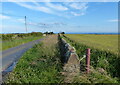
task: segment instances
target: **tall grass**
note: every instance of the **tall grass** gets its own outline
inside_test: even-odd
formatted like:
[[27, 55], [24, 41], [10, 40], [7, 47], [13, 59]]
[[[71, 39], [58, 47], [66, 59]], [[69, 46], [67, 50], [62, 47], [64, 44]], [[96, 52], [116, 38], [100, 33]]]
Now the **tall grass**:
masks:
[[52, 35], [50, 36], [44, 40], [43, 41], [43, 42], [37, 45], [36, 45], [24, 54], [21, 58], [17, 64], [17, 65], [13, 71], [8, 77], [6, 82], [4, 83], [11, 83], [9, 84], [16, 83], [60, 83], [62, 81], [62, 77], [59, 72], [62, 70], [61, 67], [60, 55], [58, 47], [58, 42], [57, 37], [56, 35]]

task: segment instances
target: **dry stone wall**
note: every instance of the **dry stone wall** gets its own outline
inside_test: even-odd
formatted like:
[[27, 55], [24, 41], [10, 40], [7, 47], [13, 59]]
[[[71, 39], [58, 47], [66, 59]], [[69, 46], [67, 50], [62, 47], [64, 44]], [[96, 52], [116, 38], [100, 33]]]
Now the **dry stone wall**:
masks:
[[79, 72], [80, 70], [80, 63], [78, 55], [77, 56], [75, 48], [70, 45], [70, 44], [65, 41], [67, 40], [62, 39], [62, 41], [65, 47], [66, 52], [65, 55], [65, 60], [66, 62], [64, 66], [64, 71], [71, 72], [69, 73], [75, 72]]

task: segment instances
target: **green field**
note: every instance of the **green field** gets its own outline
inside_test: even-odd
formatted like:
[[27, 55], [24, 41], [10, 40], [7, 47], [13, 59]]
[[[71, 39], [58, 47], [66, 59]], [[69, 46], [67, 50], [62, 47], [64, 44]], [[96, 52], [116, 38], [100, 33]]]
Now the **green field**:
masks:
[[27, 43], [31, 41], [33, 41], [44, 37], [42, 36], [37, 37], [31, 36], [27, 36], [29, 37], [15, 39], [11, 41], [3, 41], [2, 46], [2, 48], [0, 50], [5, 50], [9, 48], [10, 48], [23, 44]]
[[85, 45], [96, 48], [102, 50], [109, 51], [113, 53], [118, 53], [118, 35], [101, 35], [87, 34], [66, 34], [64, 35], [75, 41], [79, 43], [85, 44]]

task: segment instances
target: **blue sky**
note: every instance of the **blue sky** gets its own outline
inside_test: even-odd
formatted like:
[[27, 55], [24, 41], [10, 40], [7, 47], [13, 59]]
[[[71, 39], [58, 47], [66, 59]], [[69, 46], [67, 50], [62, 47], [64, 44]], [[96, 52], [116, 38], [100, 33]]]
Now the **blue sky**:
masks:
[[0, 14], [0, 18], [2, 18], [2, 33], [20, 33], [25, 32], [24, 17], [25, 15], [27, 18], [27, 24], [28, 32], [44, 32], [48, 31], [59, 32], [63, 31], [67, 33], [74, 32], [78, 33], [78, 32], [82, 33], [86, 32], [87, 33], [98, 32], [96, 33], [106, 32], [104, 33], [111, 32], [118, 32], [118, 3], [116, 2], [3, 2], [2, 5], [2, 14]]

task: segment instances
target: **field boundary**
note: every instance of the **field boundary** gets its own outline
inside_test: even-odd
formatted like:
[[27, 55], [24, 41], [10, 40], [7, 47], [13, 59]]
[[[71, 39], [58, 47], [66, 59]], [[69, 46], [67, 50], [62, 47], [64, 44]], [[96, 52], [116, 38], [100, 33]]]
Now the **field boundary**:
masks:
[[72, 46], [64, 39], [61, 37], [61, 35], [58, 36], [59, 39], [61, 51], [62, 51], [61, 54], [62, 57], [61, 57], [63, 65], [63, 71], [61, 73], [64, 77], [64, 82], [67, 83], [72, 83], [75, 77], [75, 76], [79, 75], [80, 71], [80, 62], [79, 57], [76, 52], [76, 49]]
[[73, 47], [63, 39], [62, 40], [62, 41], [65, 46], [66, 51], [67, 50], [65, 54], [65, 60], [66, 62], [64, 66], [64, 71], [71, 72], [79, 72], [80, 70], [80, 63], [79, 58], [74, 47]]

